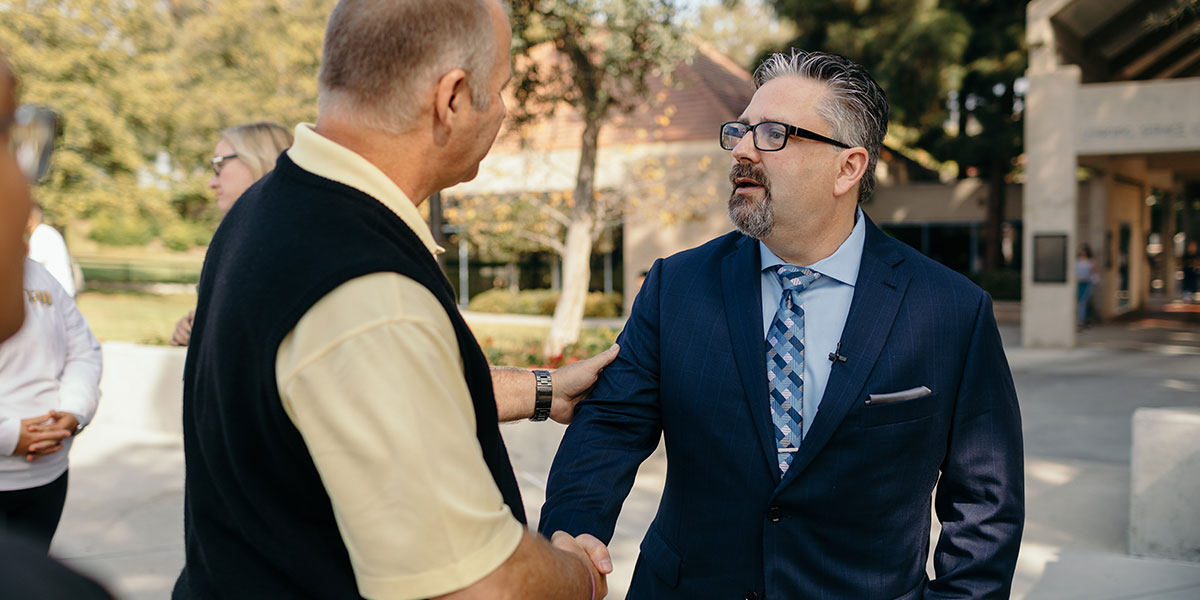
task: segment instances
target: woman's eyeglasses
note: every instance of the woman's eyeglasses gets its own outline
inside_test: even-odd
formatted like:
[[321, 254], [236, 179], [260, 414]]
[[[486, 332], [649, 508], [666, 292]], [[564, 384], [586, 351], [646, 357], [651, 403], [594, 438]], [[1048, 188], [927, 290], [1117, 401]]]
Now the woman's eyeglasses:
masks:
[[223, 168], [225, 162], [238, 157], [236, 153], [226, 155], [218, 156], [213, 157], [210, 162], [215, 175], [219, 176]]

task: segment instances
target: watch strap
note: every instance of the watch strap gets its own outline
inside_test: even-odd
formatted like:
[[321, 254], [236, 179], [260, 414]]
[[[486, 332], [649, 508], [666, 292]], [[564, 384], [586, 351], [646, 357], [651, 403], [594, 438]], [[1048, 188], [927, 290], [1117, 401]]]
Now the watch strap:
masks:
[[552, 379], [549, 371], [545, 370], [536, 369], [532, 371], [535, 377], [535, 405], [533, 414], [530, 420], [535, 422], [544, 421], [549, 418], [552, 401]]

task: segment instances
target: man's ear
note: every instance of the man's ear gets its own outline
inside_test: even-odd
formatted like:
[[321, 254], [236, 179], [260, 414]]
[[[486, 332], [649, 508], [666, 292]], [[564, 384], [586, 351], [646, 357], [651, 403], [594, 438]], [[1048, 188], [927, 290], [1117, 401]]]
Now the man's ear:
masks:
[[843, 196], [852, 190], [861, 180], [865, 174], [869, 160], [868, 154], [865, 148], [859, 147], [854, 147], [841, 152], [839, 156], [838, 171], [835, 179], [833, 192], [835, 197]]
[[435, 89], [435, 99], [434, 112], [435, 124], [441, 132], [448, 133], [456, 123], [457, 118], [461, 117], [469, 102], [469, 97], [467, 93], [466, 72], [462, 69], [453, 69], [438, 79]]

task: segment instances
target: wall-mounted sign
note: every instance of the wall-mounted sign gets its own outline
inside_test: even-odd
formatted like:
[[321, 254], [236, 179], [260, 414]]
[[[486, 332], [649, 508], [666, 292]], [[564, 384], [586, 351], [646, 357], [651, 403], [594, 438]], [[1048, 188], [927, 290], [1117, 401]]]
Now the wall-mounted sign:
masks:
[[1033, 282], [1038, 283], [1065, 283], [1067, 279], [1067, 242], [1068, 236], [1064, 234], [1035, 234], [1033, 238], [1034, 262]]

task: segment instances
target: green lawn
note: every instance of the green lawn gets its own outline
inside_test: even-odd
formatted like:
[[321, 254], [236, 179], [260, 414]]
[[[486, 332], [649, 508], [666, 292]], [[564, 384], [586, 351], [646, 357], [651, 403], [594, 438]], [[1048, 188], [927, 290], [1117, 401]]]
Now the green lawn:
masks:
[[[194, 307], [196, 299], [195, 294], [163, 295], [125, 291], [84, 291], [76, 300], [82, 313], [88, 320], [94, 334], [102, 341], [123, 341], [163, 346], [169, 340], [178, 319]], [[546, 361], [541, 354], [541, 346], [548, 333], [548, 327], [510, 325], [478, 324], [472, 329], [491, 364], [522, 367], [546, 365]], [[591, 356], [607, 348], [616, 338], [618, 331], [610, 328], [592, 328], [582, 330], [580, 342], [568, 348], [564, 354], [567, 361]]]
[[125, 341], [146, 344], [164, 345], [169, 340], [178, 319], [195, 307], [196, 298], [195, 294], [161, 295], [124, 291], [85, 291], [75, 298], [81, 312], [87, 319], [94, 335], [101, 341]]

